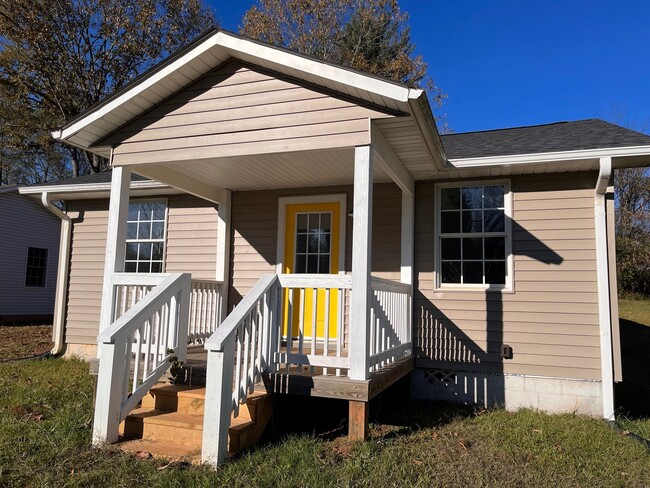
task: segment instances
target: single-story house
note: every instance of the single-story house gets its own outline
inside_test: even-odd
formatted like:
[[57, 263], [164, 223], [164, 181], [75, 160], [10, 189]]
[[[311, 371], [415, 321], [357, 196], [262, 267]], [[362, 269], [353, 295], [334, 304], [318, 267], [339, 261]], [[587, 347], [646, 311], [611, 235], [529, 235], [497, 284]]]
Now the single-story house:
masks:
[[61, 223], [59, 218], [54, 215], [33, 199], [20, 194], [16, 185], [0, 186], [0, 226], [3, 230], [0, 246], [0, 324], [23, 322], [32, 322], [51, 323], [53, 315], [57, 277], [57, 264]]
[[201, 344], [208, 353], [201, 442], [203, 461], [217, 463], [225, 457], [232, 411], [236, 416], [261, 378], [268, 391], [330, 397], [349, 401], [351, 435], [366, 436], [369, 399], [399, 379], [410, 374], [412, 397], [519, 408], [525, 405], [550, 411], [573, 411], [610, 419], [614, 412], [613, 383], [621, 380], [614, 245], [613, 170], [650, 164], [650, 137], [597, 119], [440, 136], [424, 91], [251, 40], [215, 29], [53, 133], [57, 139], [109, 159], [112, 172], [20, 190], [24, 193], [64, 202], [69, 240], [59, 265], [68, 271], [58, 289], [56, 331], [70, 354], [99, 357], [94, 442], [116, 442], [119, 427], [162, 375], [172, 354], [184, 360], [188, 342]]

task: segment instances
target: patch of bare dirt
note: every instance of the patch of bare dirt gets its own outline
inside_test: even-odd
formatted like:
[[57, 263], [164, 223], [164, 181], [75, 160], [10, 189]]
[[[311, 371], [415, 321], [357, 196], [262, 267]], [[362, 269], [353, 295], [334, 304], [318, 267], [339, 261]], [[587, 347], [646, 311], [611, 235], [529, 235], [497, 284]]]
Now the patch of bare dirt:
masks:
[[47, 352], [53, 347], [52, 336], [52, 325], [34, 325], [22, 326], [2, 325], [0, 328], [0, 361], [33, 357]]

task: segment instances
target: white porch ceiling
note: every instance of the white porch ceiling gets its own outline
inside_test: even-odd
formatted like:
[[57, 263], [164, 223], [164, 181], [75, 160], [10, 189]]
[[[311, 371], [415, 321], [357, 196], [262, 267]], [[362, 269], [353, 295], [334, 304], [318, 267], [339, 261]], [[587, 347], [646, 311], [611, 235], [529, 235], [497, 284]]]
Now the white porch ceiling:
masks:
[[[332, 150], [312, 151], [212, 159], [165, 163], [165, 167], [184, 174], [204, 183], [220, 188], [236, 191], [344, 185], [352, 184], [354, 172], [354, 147]], [[374, 182], [391, 182], [390, 177], [379, 165], [375, 165]], [[153, 166], [148, 165], [142, 168], [144, 173]], [[138, 173], [138, 167], [133, 167], [133, 172]]]

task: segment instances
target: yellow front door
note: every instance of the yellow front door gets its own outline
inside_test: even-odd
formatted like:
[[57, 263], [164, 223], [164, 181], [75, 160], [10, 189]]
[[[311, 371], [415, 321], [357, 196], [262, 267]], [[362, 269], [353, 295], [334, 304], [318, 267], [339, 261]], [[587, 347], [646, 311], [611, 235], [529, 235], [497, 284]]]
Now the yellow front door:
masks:
[[[285, 231], [284, 273], [335, 274], [339, 273], [341, 208], [338, 202], [294, 204], [286, 205]], [[337, 336], [337, 322], [338, 296], [333, 290], [329, 298], [329, 318], [326, 325], [326, 289], [318, 289], [315, 304], [313, 289], [306, 289], [302, 298], [299, 290], [294, 290], [290, 297], [288, 292], [284, 294], [285, 307], [283, 336], [286, 335], [291, 321], [291, 336], [297, 338], [302, 334], [302, 338], [312, 338], [314, 331], [313, 323], [314, 309], [316, 313], [316, 338], [321, 339], [327, 337], [334, 340]], [[291, 320], [288, 313], [291, 308]]]

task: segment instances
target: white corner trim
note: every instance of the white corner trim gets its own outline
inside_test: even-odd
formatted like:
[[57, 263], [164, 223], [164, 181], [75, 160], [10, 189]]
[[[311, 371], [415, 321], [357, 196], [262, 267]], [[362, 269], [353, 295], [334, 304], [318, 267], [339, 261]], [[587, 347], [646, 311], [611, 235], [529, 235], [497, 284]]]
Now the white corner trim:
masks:
[[339, 274], [345, 274], [345, 262], [346, 250], [345, 246], [347, 213], [347, 194], [340, 194], [312, 195], [304, 196], [282, 197], [278, 198], [278, 229], [276, 259], [276, 274], [283, 274], [285, 247], [286, 218], [287, 205], [306, 204], [338, 203], [340, 208], [339, 245]]
[[610, 420], [614, 419], [614, 388], [610, 298], [609, 282], [606, 210], [606, 194], [612, 172], [612, 162], [611, 157], [601, 157], [600, 162], [600, 169], [594, 192], [594, 207], [595, 229], [597, 276], [598, 298], [598, 306], [602, 383], [603, 418]]
[[627, 147], [569, 151], [551, 152], [531, 154], [524, 154], [501, 156], [470, 158], [449, 159], [447, 170], [477, 167], [530, 164], [539, 163], [548, 163], [571, 160], [592, 159], [597, 159], [605, 157], [618, 157], [650, 155], [650, 146], [631, 146]]

